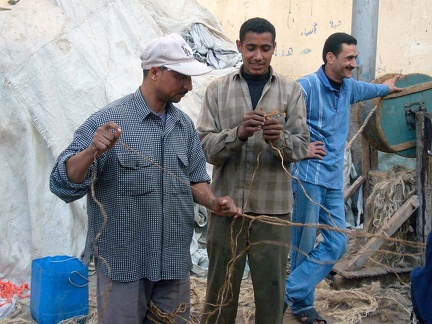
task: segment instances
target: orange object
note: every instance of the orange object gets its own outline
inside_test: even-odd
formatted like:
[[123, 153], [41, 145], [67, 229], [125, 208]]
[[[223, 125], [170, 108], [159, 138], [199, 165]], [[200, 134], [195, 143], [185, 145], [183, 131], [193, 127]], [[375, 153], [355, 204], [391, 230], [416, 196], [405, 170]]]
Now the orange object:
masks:
[[264, 116], [265, 119], [267, 119], [278, 114], [279, 112], [277, 108], [275, 108], [272, 112], [268, 113], [267, 112]]
[[[30, 290], [28, 283], [24, 283], [20, 286], [18, 286], [9, 281], [7, 282], [0, 280], [0, 297], [7, 300], [8, 301], [4, 303], [0, 303], [0, 307], [6, 304], [7, 303], [11, 303], [12, 301], [13, 296], [16, 295], [20, 298], [26, 298], [30, 296], [31, 295], [27, 292]], [[27, 291], [25, 295], [23, 294]]]

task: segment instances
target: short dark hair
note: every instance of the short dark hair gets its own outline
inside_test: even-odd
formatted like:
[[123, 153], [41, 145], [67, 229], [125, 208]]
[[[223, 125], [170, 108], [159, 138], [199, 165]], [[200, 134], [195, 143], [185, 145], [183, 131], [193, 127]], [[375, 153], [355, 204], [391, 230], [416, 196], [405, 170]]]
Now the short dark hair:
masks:
[[274, 25], [272, 24], [267, 20], [263, 18], [257, 17], [246, 20], [243, 24], [240, 29], [239, 34], [239, 39], [242, 43], [245, 38], [246, 33], [251, 32], [261, 34], [266, 32], [270, 32], [272, 34], [272, 38], [273, 42], [275, 42], [276, 36], [276, 31]]
[[339, 32], [340, 33], [335, 33], [329, 36], [325, 42], [323, 49], [322, 57], [325, 64], [327, 62], [326, 59], [326, 54], [330, 52], [334, 54], [337, 57], [342, 51], [342, 44], [353, 45], [357, 45], [357, 41], [354, 37], [350, 35], [345, 33]]

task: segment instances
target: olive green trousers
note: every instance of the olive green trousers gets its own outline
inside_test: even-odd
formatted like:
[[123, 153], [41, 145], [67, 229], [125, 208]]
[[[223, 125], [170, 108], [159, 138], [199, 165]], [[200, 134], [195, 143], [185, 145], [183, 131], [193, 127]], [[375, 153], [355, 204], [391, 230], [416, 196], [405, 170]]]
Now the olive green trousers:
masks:
[[[264, 324], [273, 324], [282, 323], [286, 273], [291, 233], [291, 226], [267, 224], [257, 219], [222, 217], [211, 214], [209, 220], [207, 238], [207, 248], [209, 259], [209, 265], [206, 296], [206, 302], [200, 323], [234, 324], [237, 313], [238, 303], [241, 282], [247, 256], [250, 269], [250, 273], [253, 285], [255, 304], [255, 323]], [[272, 216], [285, 220], [291, 220], [291, 214]]]

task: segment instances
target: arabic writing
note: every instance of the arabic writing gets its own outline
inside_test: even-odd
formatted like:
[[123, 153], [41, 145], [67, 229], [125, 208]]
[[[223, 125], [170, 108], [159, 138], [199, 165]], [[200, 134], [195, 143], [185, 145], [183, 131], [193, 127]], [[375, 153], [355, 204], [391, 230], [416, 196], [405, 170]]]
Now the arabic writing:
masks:
[[329, 23], [331, 28], [335, 28], [334, 29], [340, 26], [341, 26], [342, 23], [341, 20], [339, 20], [336, 22], [335, 22], [332, 20], [330, 20]]
[[312, 34], [316, 34], [317, 32], [317, 27], [318, 25], [315, 21], [312, 28], [313, 29], [308, 30], [304, 29], [304, 32], [300, 32], [302, 33], [299, 35], [310, 36]]

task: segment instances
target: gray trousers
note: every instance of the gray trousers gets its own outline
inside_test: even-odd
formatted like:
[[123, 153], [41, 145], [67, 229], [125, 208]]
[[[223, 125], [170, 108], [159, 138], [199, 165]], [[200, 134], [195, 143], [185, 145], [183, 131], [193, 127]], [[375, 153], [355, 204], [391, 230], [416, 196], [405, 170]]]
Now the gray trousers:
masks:
[[[164, 323], [164, 320], [157, 317], [149, 311], [149, 304], [150, 300], [154, 303], [157, 308], [163, 312], [168, 314], [178, 309], [181, 304], [187, 305], [182, 313], [181, 311], [175, 319], [176, 323], [187, 323], [190, 316], [190, 277], [178, 280], [164, 280], [153, 282], [145, 278], [131, 282], [126, 282], [111, 281], [99, 268], [96, 262], [97, 276], [97, 304], [99, 323], [108, 324], [130, 324], [155, 323], [148, 318]], [[110, 289], [110, 281], [113, 283]]]
[[[218, 298], [220, 288], [225, 285], [228, 264], [232, 258], [232, 248], [231, 239], [237, 242], [236, 255], [248, 248], [247, 254], [253, 286], [256, 310], [255, 315], [255, 323], [268, 323], [275, 324], [282, 323], [286, 273], [291, 233], [291, 228], [287, 226], [270, 225], [259, 221], [254, 221], [249, 228], [250, 220], [241, 218], [221, 217], [211, 214], [209, 221], [207, 237], [207, 247], [209, 259], [209, 266], [207, 283], [206, 302], [203, 315], [200, 323], [216, 323], [220, 324], [225, 323], [230, 324], [235, 323], [237, 312], [239, 295], [243, 272], [245, 266], [246, 254], [242, 255], [235, 263], [234, 270], [231, 282], [232, 289], [224, 302], [224, 306], [218, 307], [222, 302]], [[290, 220], [290, 214], [276, 216], [286, 220]], [[235, 222], [233, 228], [233, 238], [230, 231], [231, 222]]]

